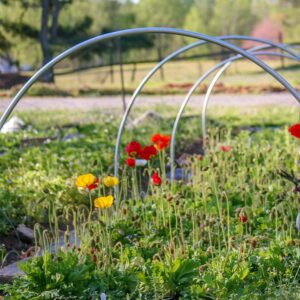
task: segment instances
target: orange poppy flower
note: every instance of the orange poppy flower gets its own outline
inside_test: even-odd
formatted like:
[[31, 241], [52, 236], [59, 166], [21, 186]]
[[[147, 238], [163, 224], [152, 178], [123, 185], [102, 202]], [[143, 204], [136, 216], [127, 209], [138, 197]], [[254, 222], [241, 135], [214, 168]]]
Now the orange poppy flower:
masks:
[[162, 135], [158, 133], [154, 135], [153, 135], [151, 139], [152, 142], [157, 150], [161, 151], [168, 147], [170, 143], [171, 137], [170, 135]]

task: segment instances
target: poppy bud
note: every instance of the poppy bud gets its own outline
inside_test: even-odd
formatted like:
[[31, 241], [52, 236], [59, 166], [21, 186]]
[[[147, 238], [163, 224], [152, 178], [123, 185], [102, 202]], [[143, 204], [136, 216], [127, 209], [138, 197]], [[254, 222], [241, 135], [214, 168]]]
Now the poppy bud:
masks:
[[136, 162], [135, 158], [127, 158], [126, 160], [126, 164], [127, 166], [132, 168], [136, 166]]
[[170, 202], [173, 200], [173, 197], [169, 192], [166, 197], [166, 199], [169, 203]]
[[227, 152], [231, 151], [231, 147], [229, 146], [221, 146], [220, 149], [222, 152]]
[[96, 263], [97, 261], [97, 256], [94, 254], [92, 257], [93, 262]]
[[174, 255], [175, 249], [175, 247], [173, 241], [170, 241], [169, 248], [170, 254], [173, 255]]
[[295, 246], [296, 244], [297, 243], [293, 240], [289, 240], [288, 243], [288, 245]]
[[247, 216], [245, 214], [241, 214], [239, 217], [239, 218], [242, 223], [246, 223], [248, 220]]
[[245, 246], [246, 245], [242, 244], [240, 246], [240, 252], [243, 253], [245, 252]]
[[270, 217], [271, 217], [271, 220], [275, 219], [276, 215], [276, 209], [272, 209]]
[[162, 180], [158, 173], [156, 172], [154, 172], [152, 176], [152, 183], [157, 186], [160, 186], [162, 184]]

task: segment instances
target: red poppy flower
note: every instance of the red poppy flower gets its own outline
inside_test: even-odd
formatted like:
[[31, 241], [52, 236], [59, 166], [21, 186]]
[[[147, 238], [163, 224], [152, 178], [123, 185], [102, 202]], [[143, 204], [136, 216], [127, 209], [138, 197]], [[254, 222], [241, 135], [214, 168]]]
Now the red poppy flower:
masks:
[[239, 216], [239, 218], [242, 223], [246, 223], [248, 219], [246, 215], [242, 214]]
[[229, 146], [221, 146], [220, 149], [222, 152], [227, 152], [231, 151], [231, 147]]
[[137, 157], [140, 153], [142, 149], [141, 144], [136, 141], [133, 141], [131, 142], [127, 145], [125, 149], [127, 154], [129, 155], [127, 156], [133, 157]]
[[141, 159], [150, 160], [151, 158], [156, 156], [157, 154], [157, 149], [152, 145], [148, 146], [145, 146], [140, 153], [140, 157]]
[[126, 161], [126, 165], [129, 167], [135, 167], [136, 165], [136, 159], [134, 158], [127, 158]]
[[152, 143], [155, 145], [156, 149], [160, 151], [168, 147], [170, 143], [171, 136], [170, 135], [166, 135], [164, 136], [157, 133], [158, 134], [153, 135], [151, 139]]
[[96, 189], [98, 186], [100, 182], [99, 178], [96, 178], [95, 182], [87, 186], [88, 190], [91, 190], [89, 191]]
[[156, 172], [154, 172], [152, 176], [152, 183], [157, 186], [160, 186], [162, 182], [162, 180], [158, 173]]
[[298, 124], [293, 124], [295, 125], [290, 126], [289, 131], [291, 134], [293, 136], [297, 138], [300, 138], [300, 123], [296, 123]]

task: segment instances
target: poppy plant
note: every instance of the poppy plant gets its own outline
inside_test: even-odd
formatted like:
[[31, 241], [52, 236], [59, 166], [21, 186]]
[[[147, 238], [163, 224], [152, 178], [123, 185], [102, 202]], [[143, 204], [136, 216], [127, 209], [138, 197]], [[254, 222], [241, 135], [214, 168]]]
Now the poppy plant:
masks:
[[157, 149], [152, 145], [148, 146], [145, 146], [140, 153], [140, 158], [142, 159], [149, 160], [157, 155]]
[[87, 174], [85, 174], [78, 176], [75, 183], [78, 188], [87, 188], [90, 190], [91, 190], [97, 187], [99, 183], [99, 179], [96, 178], [93, 174], [89, 173]]
[[299, 139], [300, 139], [300, 123], [296, 123], [298, 124], [295, 124], [289, 127], [289, 131], [291, 135]]
[[108, 176], [103, 179], [103, 183], [105, 186], [110, 188], [115, 186], [118, 185], [119, 181], [117, 177], [112, 176]]
[[125, 149], [128, 156], [132, 157], [136, 157], [141, 154], [140, 153], [142, 149], [142, 147], [140, 143], [136, 141], [133, 141], [131, 142], [127, 145]]
[[159, 172], [154, 172], [151, 179], [152, 179], [152, 183], [157, 186], [160, 186], [162, 184], [162, 180], [158, 173]]
[[103, 197], [99, 197], [94, 200], [94, 206], [97, 208], [108, 208], [112, 206], [114, 199], [112, 195], [108, 195], [110, 196]]
[[127, 166], [132, 168], [136, 166], [136, 159], [134, 158], [130, 158], [132, 157], [126, 159], [126, 164]]
[[153, 135], [151, 139], [152, 142], [157, 150], [161, 151], [168, 147], [170, 143], [171, 136], [169, 135], [162, 135], [158, 133], [154, 135]]

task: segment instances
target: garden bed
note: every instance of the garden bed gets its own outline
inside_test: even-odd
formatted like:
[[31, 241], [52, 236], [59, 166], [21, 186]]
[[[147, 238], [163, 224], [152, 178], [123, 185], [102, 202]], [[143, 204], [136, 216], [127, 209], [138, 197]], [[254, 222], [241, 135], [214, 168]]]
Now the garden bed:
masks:
[[[298, 142], [288, 133], [288, 127], [297, 121], [296, 108], [275, 110], [268, 107], [257, 112], [254, 108], [242, 110], [215, 110], [209, 123], [209, 147], [204, 156], [197, 133], [201, 131], [198, 118], [187, 118], [181, 121], [177, 140], [177, 158], [185, 152], [183, 168], [186, 174], [191, 174], [187, 179], [171, 183], [166, 174], [168, 167], [168, 141], [150, 137], [159, 132], [164, 135], [169, 134], [173, 119], [173, 109], [160, 110], [164, 117], [160, 122], [146, 123], [127, 131], [122, 141], [120, 177], [116, 179], [107, 177], [112, 174], [114, 142], [118, 123], [116, 117], [106, 117], [99, 120], [99, 111], [68, 116], [63, 113], [34, 115], [30, 114], [21, 115], [27, 125], [26, 130], [1, 137], [1, 149], [5, 154], [0, 157], [2, 176], [1, 181], [1, 207], [10, 218], [10, 222], [16, 226], [22, 222], [32, 228], [37, 223], [48, 223], [48, 230], [40, 226], [35, 227], [37, 244], [47, 252], [19, 267], [26, 275], [15, 280], [11, 285], [1, 286], [8, 299], [99, 299], [100, 295], [109, 299], [212, 299], [299, 299], [300, 270], [299, 233], [295, 225], [299, 209], [299, 195], [292, 191], [294, 185], [278, 175], [281, 169], [298, 172]], [[142, 167], [136, 166], [135, 151], [144, 159], [146, 154], [127, 143], [136, 140], [143, 146], [154, 144], [159, 151]], [[61, 136], [73, 135], [73, 139], [66, 140], [58, 139], [39, 145], [20, 147], [22, 139], [51, 136], [56, 132], [59, 124]], [[54, 254], [50, 250], [50, 243], [57, 243], [62, 229], [66, 232], [63, 236], [65, 246]], [[10, 223], [2, 222], [0, 228], [2, 236], [12, 231]], [[70, 240], [69, 234], [73, 228], [76, 239]], [[118, 186], [118, 194], [114, 195], [114, 186]], [[62, 125], [76, 123], [75, 127]]]

